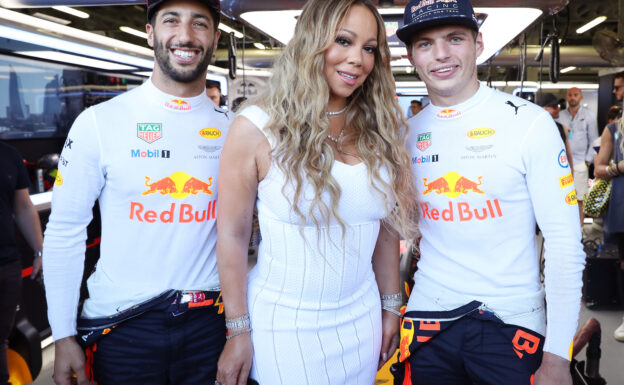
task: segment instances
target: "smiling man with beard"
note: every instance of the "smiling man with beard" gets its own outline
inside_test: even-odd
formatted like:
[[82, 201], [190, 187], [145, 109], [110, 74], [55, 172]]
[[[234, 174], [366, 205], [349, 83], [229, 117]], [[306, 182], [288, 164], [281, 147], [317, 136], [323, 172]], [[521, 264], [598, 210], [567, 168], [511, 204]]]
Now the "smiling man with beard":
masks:
[[[43, 259], [49, 319], [55, 342], [55, 383], [70, 385], [74, 373], [78, 384], [88, 384], [91, 379], [100, 384], [212, 384], [215, 380], [217, 360], [225, 342], [225, 325], [216, 262], [216, 217], [219, 150], [211, 158], [197, 156], [206, 145], [221, 149], [231, 121], [227, 112], [216, 107], [205, 94], [206, 71], [219, 37], [219, 0], [155, 0], [148, 3], [148, 42], [155, 50], [155, 64], [152, 77], [139, 87], [84, 111], [73, 124], [64, 147], [53, 196], [53, 208], [45, 235]], [[79, 317], [77, 313], [84, 261], [86, 229], [98, 199], [102, 218], [101, 254], [96, 269], [87, 281], [89, 294]], [[86, 369], [83, 349], [87, 349], [88, 364]]]

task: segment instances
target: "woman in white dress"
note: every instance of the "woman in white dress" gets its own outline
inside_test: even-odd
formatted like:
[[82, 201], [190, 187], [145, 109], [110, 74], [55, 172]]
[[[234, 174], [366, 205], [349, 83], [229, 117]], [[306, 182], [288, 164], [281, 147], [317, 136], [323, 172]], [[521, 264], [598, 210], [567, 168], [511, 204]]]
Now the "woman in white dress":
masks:
[[[405, 124], [395, 97], [384, 24], [371, 0], [307, 1], [298, 20], [294, 36], [276, 63], [267, 91], [242, 110], [231, 127], [221, 155], [217, 255], [229, 338], [220, 359], [216, 384], [244, 385], [248, 376], [263, 385], [290, 384], [374, 384], [376, 371], [393, 353], [399, 338], [399, 233], [410, 237], [415, 229], [416, 196], [413, 191], [409, 157], [405, 148]], [[253, 208], [257, 204], [261, 238], [258, 260], [247, 281], [247, 247], [250, 238]]]

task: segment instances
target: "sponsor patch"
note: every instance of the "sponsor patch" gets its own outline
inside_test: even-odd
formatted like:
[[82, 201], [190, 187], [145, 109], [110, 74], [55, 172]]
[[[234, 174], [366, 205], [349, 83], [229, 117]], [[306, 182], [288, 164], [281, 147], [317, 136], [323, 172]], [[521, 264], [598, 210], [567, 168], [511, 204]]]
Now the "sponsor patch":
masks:
[[559, 177], [559, 182], [561, 189], [563, 189], [574, 184], [574, 180], [572, 174], [570, 173], [560, 178]]
[[431, 143], [431, 132], [426, 132], [428, 133], [419, 134], [417, 140], [417, 148], [422, 151], [423, 151], [429, 147], [430, 147]]
[[131, 158], [141, 158], [150, 159], [163, 158], [167, 159], [171, 157], [171, 150], [161, 150], [155, 149], [151, 150], [131, 149]]
[[71, 140], [68, 136], [64, 144], [63, 148], [71, 150], [72, 148], [73, 140]]
[[495, 130], [490, 128], [476, 128], [467, 132], [467, 137], [471, 138], [472, 139], [479, 139], [489, 137], [495, 134]]
[[445, 119], [449, 119], [457, 117], [461, 115], [461, 111], [456, 110], [452, 109], [444, 109], [446, 110], [441, 110], [436, 116], [439, 118]]
[[464, 147], [469, 151], [474, 152], [483, 152], [492, 148], [494, 146], [492, 145], [478, 145], [476, 146], [468, 146]]
[[212, 153], [221, 149], [223, 147], [221, 146], [217, 146], [201, 145], [196, 146], [201, 150], [208, 153]]
[[577, 198], [576, 190], [572, 190], [571, 192], [567, 194], [565, 198], [565, 202], [570, 205], [575, 205], [578, 203]]
[[559, 152], [558, 157], [558, 162], [560, 167], [564, 168], [568, 168], [569, 166], [569, 165], [565, 149], [563, 149]]
[[432, 155], [428, 155], [413, 157], [412, 159], [412, 163], [415, 164], [431, 163], [438, 162], [439, 158], [439, 154], [436, 154]]
[[141, 139], [150, 144], [162, 137], [162, 123], [137, 123], [137, 137]]
[[165, 102], [165, 107], [173, 110], [180, 111], [187, 111], [191, 110], [191, 105], [187, 102], [183, 100], [179, 99], [172, 99], [172, 100]]
[[204, 128], [199, 131], [200, 136], [201, 136], [208, 139], [215, 139], [221, 137], [222, 133], [219, 129], [215, 128]]
[[57, 172], [57, 174], [54, 183], [55, 185], [60, 186], [63, 184], [63, 179], [60, 172]]

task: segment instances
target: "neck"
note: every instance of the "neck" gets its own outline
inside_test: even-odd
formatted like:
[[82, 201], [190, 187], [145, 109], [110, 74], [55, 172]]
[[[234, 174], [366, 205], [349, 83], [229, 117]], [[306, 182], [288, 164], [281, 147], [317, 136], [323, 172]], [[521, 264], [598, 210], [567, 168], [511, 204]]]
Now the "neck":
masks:
[[442, 92], [438, 92], [427, 85], [428, 92], [432, 104], [439, 107], [450, 107], [464, 102], [476, 94], [480, 86], [479, 81], [475, 78], [465, 87], [459, 90], [450, 90]]
[[578, 111], [580, 107], [580, 104], [579, 104], [574, 107], [569, 105], [568, 110], [574, 117]]
[[184, 98], [196, 96], [204, 92], [205, 84], [205, 73], [197, 79], [187, 83], [185, 82], [178, 82], [165, 75], [160, 69], [156, 63], [154, 69], [152, 76], [152, 82], [158, 89], [170, 95]]

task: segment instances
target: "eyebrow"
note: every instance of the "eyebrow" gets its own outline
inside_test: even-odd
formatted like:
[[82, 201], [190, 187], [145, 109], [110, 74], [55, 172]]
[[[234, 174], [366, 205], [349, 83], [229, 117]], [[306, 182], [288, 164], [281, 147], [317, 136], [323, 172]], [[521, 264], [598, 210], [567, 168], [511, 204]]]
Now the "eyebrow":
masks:
[[[355, 32], [346, 28], [342, 28], [338, 31], [342, 31], [346, 32], [354, 37], [358, 36], [357, 35]], [[376, 42], [377, 40], [377, 38], [375, 37], [371, 37], [365, 42], [372, 42], [370, 41]]]
[[[443, 36], [443, 38], [447, 38], [457, 36], [466, 36], [468, 35], [466, 31], [460, 30], [454, 30], [450, 32]], [[422, 35], [418, 35], [412, 40], [415, 41], [424, 40], [431, 41], [429, 40], [434, 40], [434, 38], [427, 36]]]
[[[193, 19], [203, 19], [212, 23], [210, 18], [205, 14], [201, 13], [193, 12], [191, 15]], [[171, 10], [162, 13], [160, 16], [162, 18], [169, 15], [171, 16], [180, 17], [181, 15], [179, 11]]]

